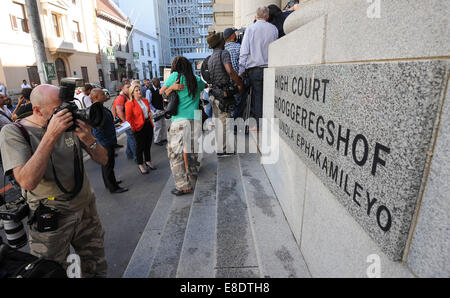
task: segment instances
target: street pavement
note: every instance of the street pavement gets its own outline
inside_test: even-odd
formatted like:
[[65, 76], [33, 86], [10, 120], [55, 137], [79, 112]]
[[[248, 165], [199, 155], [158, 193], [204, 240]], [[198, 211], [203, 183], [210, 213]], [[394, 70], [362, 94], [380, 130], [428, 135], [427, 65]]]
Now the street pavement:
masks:
[[[97, 199], [97, 207], [100, 218], [105, 231], [105, 251], [108, 264], [108, 277], [121, 277], [131, 257], [151, 214], [170, 175], [170, 171], [166, 147], [152, 144], [152, 161], [157, 170], [151, 172], [147, 175], [142, 175], [134, 161], [126, 159], [125, 147], [117, 151], [115, 171], [117, 179], [124, 182], [120, 185], [129, 189], [129, 191], [121, 194], [111, 194], [104, 186], [100, 166], [91, 160], [84, 164]], [[126, 138], [120, 138], [120, 144], [126, 145]]]
[[[115, 170], [117, 180], [123, 180], [121, 186], [129, 189], [129, 191], [121, 194], [111, 194], [104, 186], [100, 166], [90, 159], [85, 161], [85, 169], [87, 173], [92, 187], [95, 193], [98, 212], [105, 232], [105, 251], [108, 264], [108, 277], [122, 277], [123, 274], [164, 187], [171, 174], [167, 154], [166, 146], [152, 145], [152, 164], [158, 168], [146, 175], [141, 174], [135, 162], [127, 159], [125, 153], [126, 135], [124, 134], [118, 138], [118, 143], [125, 146], [117, 151]], [[3, 188], [3, 173], [0, 173], [0, 188]], [[0, 234], [6, 242], [6, 235], [1, 230]], [[28, 245], [20, 250], [29, 252]], [[112, 99], [106, 103], [108, 107], [112, 105]]]

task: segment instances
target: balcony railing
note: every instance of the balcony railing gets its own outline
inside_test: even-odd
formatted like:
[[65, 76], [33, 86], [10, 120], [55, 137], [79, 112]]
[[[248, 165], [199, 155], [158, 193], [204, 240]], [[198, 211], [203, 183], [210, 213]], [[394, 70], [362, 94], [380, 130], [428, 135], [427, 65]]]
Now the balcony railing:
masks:
[[201, 8], [198, 10], [199, 14], [204, 15], [208, 14], [212, 15], [213, 13], [213, 8]]

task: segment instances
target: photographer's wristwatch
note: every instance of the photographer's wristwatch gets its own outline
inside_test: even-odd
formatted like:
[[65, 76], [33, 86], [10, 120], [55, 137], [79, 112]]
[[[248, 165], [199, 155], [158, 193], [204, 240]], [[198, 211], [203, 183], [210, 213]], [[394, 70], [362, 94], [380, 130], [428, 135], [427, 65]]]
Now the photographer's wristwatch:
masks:
[[97, 145], [97, 141], [96, 141], [91, 145], [90, 144], [89, 149], [92, 151], [96, 149]]

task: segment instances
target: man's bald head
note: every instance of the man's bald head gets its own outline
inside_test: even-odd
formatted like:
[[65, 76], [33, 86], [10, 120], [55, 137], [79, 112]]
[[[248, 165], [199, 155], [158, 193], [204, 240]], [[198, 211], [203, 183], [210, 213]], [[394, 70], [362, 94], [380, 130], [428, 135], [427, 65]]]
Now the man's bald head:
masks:
[[89, 97], [93, 103], [96, 102], [103, 102], [106, 100], [106, 96], [103, 90], [99, 88], [94, 88], [91, 92]]
[[48, 105], [52, 105], [57, 103], [57, 101], [60, 105], [61, 99], [59, 99], [59, 88], [55, 86], [51, 85], [43, 84], [45, 85], [40, 85], [33, 89], [30, 96], [31, 102], [33, 106], [44, 107]]
[[30, 96], [31, 101], [33, 108], [33, 114], [43, 119], [48, 120], [57, 108], [61, 105], [62, 101], [59, 97], [59, 88], [55, 86], [51, 85], [43, 84], [45, 85], [40, 85], [33, 89]]

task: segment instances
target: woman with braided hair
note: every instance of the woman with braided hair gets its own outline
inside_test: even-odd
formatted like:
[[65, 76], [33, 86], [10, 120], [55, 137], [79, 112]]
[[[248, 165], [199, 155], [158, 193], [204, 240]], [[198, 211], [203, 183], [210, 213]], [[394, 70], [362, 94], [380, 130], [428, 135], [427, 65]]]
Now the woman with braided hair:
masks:
[[[201, 132], [201, 113], [194, 113], [194, 111], [199, 109], [199, 102], [201, 93], [205, 87], [205, 84], [200, 77], [194, 75], [192, 66], [188, 59], [180, 56], [174, 58], [171, 69], [171, 74], [160, 91], [161, 94], [169, 95], [173, 92], [178, 92], [179, 102], [177, 114], [171, 118], [171, 123], [168, 135], [168, 144], [167, 146], [171, 169], [175, 180], [175, 188], [171, 192], [177, 196], [193, 192], [196, 181], [199, 168], [198, 155], [194, 150], [194, 144], [197, 142]], [[200, 122], [198, 131], [194, 129], [194, 120], [199, 120]]]

